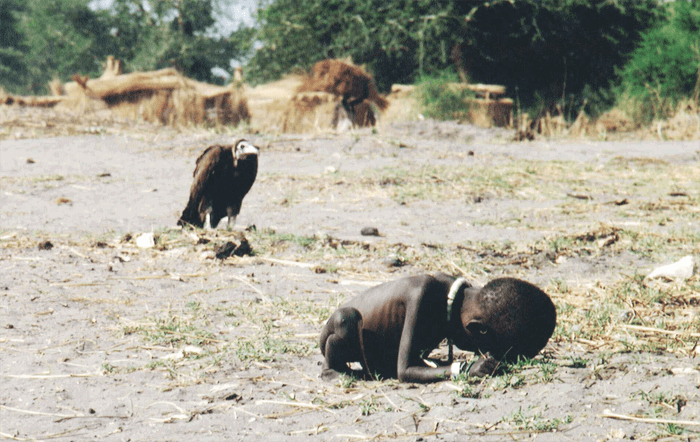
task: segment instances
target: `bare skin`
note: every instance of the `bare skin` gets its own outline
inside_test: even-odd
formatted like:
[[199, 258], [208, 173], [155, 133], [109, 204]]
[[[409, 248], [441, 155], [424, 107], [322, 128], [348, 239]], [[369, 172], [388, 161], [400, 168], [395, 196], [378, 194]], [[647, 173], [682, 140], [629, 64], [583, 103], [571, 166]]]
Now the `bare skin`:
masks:
[[[521, 320], [512, 316], [485, 310], [479, 300], [481, 288], [465, 285], [455, 295], [450, 321], [447, 317], [447, 295], [455, 278], [444, 274], [407, 277], [373, 287], [340, 307], [331, 317], [324, 327], [320, 337], [320, 346], [324, 359], [322, 378], [330, 380], [342, 373], [351, 373], [346, 363], [360, 361], [366, 374], [377, 374], [382, 377], [397, 378], [403, 382], [429, 383], [449, 379], [452, 373], [450, 365], [434, 367], [427, 365], [421, 356], [438, 346], [444, 338], [451, 339], [459, 348], [485, 354], [469, 367], [469, 376], [484, 376], [493, 373], [498, 365], [497, 359], [505, 356], [510, 349], [508, 333], [499, 333], [499, 328], [505, 330], [522, 330], [504, 322]], [[517, 287], [525, 282], [511, 279], [507, 281]], [[547, 329], [542, 332], [549, 338], [551, 330]]]

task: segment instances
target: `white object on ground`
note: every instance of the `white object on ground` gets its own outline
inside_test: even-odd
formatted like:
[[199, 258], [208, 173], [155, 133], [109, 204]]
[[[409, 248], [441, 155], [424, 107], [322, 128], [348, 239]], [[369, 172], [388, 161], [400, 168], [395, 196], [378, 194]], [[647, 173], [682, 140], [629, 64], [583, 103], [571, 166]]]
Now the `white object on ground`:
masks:
[[646, 277], [648, 278], [665, 277], [673, 279], [679, 278], [682, 279], [688, 279], [693, 275], [694, 269], [694, 256], [688, 255], [676, 262], [656, 268]]
[[136, 243], [137, 247], [146, 249], [147, 248], [151, 248], [155, 246], [155, 241], [153, 232], [147, 232], [149, 233], [144, 233], [140, 235], [136, 238]]

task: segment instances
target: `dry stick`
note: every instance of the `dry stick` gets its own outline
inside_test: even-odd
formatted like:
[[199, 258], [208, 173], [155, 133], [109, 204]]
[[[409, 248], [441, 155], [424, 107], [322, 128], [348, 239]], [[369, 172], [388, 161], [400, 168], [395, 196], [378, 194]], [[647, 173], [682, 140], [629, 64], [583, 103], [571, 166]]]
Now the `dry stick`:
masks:
[[459, 266], [453, 261], [449, 261], [449, 263], [463, 275], [467, 275], [467, 272]]
[[208, 288], [198, 289], [190, 292], [185, 295], [189, 296], [200, 293], [203, 294], [208, 293], [212, 293], [218, 291], [229, 289], [238, 287], [236, 286], [238, 285], [226, 285], [222, 286], [217, 286], [212, 288]]
[[374, 286], [379, 284], [379, 282], [375, 281], [369, 281], [349, 280], [342, 280], [337, 283], [340, 285], [358, 285], [370, 287], [370, 286]]
[[269, 404], [290, 406], [295, 407], [312, 409], [320, 411], [324, 411], [328, 412], [332, 414], [337, 414], [334, 411], [321, 406], [309, 403], [294, 402], [290, 402], [270, 400], [258, 400], [255, 405], [264, 404]]
[[668, 330], [654, 328], [650, 327], [641, 326], [633, 325], [623, 324], [619, 326], [622, 328], [633, 330], [649, 332], [661, 334], [676, 335], [686, 335], [692, 337], [700, 337], [700, 333], [687, 332]]
[[253, 290], [259, 295], [260, 295], [263, 300], [269, 303], [273, 303], [272, 302], [267, 296], [263, 294], [263, 292], [244, 279], [235, 275], [232, 275], [232, 278], [237, 280], [238, 281], [243, 283], [249, 287]]
[[[167, 274], [159, 275], [146, 275], [130, 277], [113, 277], [109, 279], [124, 280], [136, 280], [159, 279], [163, 279], [172, 277], [172, 272]], [[199, 273], [185, 274], [181, 274], [177, 276], [183, 277], [190, 278], [210, 275], [212, 273], [207, 273], [197, 272]]]
[[327, 428], [324, 424], [320, 424], [320, 425], [312, 429], [299, 430], [291, 431], [286, 434], [291, 435], [293, 435], [305, 433], [312, 433], [316, 435], [320, 434], [319, 431], [323, 430], [323, 432], [327, 431], [328, 427]]
[[647, 418], [642, 418], [634, 416], [618, 414], [612, 413], [608, 411], [604, 411], [604, 413], [598, 416], [602, 417], [639, 422], [645, 423], [664, 424], [684, 425], [695, 426], [700, 426], [700, 422], [688, 421], [682, 421], [665, 419]]
[[213, 339], [215, 338], [210, 338], [202, 336], [199, 336], [187, 333], [183, 333], [172, 331], [166, 330], [162, 330], [160, 331], [170, 335], [178, 336], [187, 337], [204, 341], [219, 343], [225, 343], [228, 341]]
[[292, 266], [304, 268], [312, 268], [316, 266], [316, 264], [302, 263], [294, 261], [275, 259], [276, 258], [260, 257], [261, 260], [282, 265]]
[[269, 414], [264, 415], [265, 418], [270, 419], [278, 419], [294, 415], [312, 412], [315, 410], [294, 408], [288, 411], [281, 412], [277, 412]]
[[4, 377], [14, 378], [21, 379], [51, 379], [60, 378], [83, 377], [102, 376], [102, 373], [98, 372], [94, 372], [92, 373], [66, 374], [46, 375], [4, 375]]
[[79, 252], [73, 248], [68, 248], [68, 252], [69, 251], [74, 254], [85, 259], [89, 259], [88, 256], [80, 252]]
[[[272, 384], [279, 384], [282, 386], [288, 385], [294, 387], [296, 387], [302, 389], [307, 388], [307, 386], [304, 386], [287, 382], [283, 382], [272, 380], [268, 382]], [[299, 371], [297, 370], [296, 370], [297, 372]]]
[[259, 415], [248, 411], [242, 408], [243, 407], [232, 406], [231, 408], [234, 410], [243, 412], [256, 418], [263, 419], [268, 418], [265, 416]]
[[156, 405], [161, 404], [169, 405], [177, 409], [180, 413], [185, 414], [187, 414], [187, 411], [179, 406], [172, 402], [166, 401], [157, 401], [147, 406], [146, 408], [151, 408], [151, 407]]
[[597, 342], [589, 340], [583, 338], [579, 338], [578, 337], [577, 342], [591, 346], [597, 348], [602, 346], [605, 345], [605, 342]]
[[79, 430], [86, 428], [87, 427], [76, 427], [78, 428], [69, 429], [62, 432], [48, 435], [43, 435], [39, 438], [35, 437], [23, 438], [17, 437], [6, 433], [0, 432], [0, 436], [7, 439], [19, 441], [33, 441], [51, 439], [59, 438], [64, 437]]
[[474, 427], [479, 428], [486, 430], [492, 428], [500, 422], [499, 420], [496, 424], [491, 424], [475, 423], [455, 420], [449, 419], [443, 419], [433, 418], [437, 422], [446, 423], [459, 424], [470, 427]]
[[373, 436], [360, 435], [346, 434], [336, 434], [335, 437], [341, 438], [341, 437], [345, 438], [354, 439], [368, 440], [373, 438]]
[[16, 437], [6, 433], [2, 432], [0, 432], [0, 437], [2, 437], [8, 439], [20, 441], [24, 441], [37, 440], [35, 439], [29, 439]]
[[[342, 437], [353, 439], [366, 440], [371, 440], [392, 439], [396, 438], [389, 435], [385, 434], [385, 431], [383, 431], [371, 436], [347, 434], [338, 434], [334, 436], [339, 438]], [[440, 434], [444, 434], [437, 431], [429, 431], [421, 433], [413, 432], [411, 433], [407, 432], [399, 436], [401, 437], [414, 437], [419, 438], [431, 436]]]
[[405, 410], [395, 404], [381, 388], [378, 388], [379, 392], [393, 405], [394, 409], [400, 410], [404, 412], [408, 411], [406, 410]]
[[70, 415], [54, 413], [48, 413], [30, 410], [19, 409], [17, 408], [0, 405], [0, 409], [22, 413], [34, 415], [39, 415], [55, 417], [64, 418], [77, 417], [74, 415]]
[[62, 417], [54, 422], [58, 423], [73, 419], [98, 419], [102, 418], [111, 419], [129, 419], [133, 416], [106, 415], [77, 415], [75, 416]]

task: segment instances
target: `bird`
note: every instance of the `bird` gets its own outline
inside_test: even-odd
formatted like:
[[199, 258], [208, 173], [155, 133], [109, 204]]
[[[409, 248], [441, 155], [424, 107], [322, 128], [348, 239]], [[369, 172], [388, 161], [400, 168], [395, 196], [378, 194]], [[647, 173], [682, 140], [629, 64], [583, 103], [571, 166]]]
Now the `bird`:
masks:
[[201, 228], [215, 229], [222, 217], [228, 217], [227, 228], [230, 229], [235, 226], [235, 220], [240, 211], [242, 202], [254, 183], [257, 174], [259, 149], [252, 143], [245, 139], [240, 139], [233, 145], [217, 145], [209, 146], [197, 159], [188, 203], [178, 221], [181, 226], [190, 225]]

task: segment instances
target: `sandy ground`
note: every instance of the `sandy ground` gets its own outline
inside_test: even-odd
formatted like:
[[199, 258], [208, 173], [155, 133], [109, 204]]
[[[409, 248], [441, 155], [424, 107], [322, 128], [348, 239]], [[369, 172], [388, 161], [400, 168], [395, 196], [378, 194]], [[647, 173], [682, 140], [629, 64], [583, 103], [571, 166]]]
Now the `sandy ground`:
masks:
[[[89, 134], [0, 140], [0, 438], [16, 440], [203, 441], [240, 440], [491, 440], [697, 440], [700, 420], [700, 361], [694, 347], [684, 351], [613, 351], [571, 338], [561, 329], [545, 351], [546, 363], [477, 383], [400, 384], [394, 381], [324, 383], [319, 378], [321, 357], [316, 341], [323, 320], [343, 300], [378, 282], [436, 269], [429, 259], [443, 248], [463, 258], [445, 271], [455, 273], [461, 269], [482, 284], [494, 276], [515, 275], [547, 288], [558, 306], [564, 301], [552, 281], [594, 296], [593, 286], [604, 289], [625, 274], [644, 272], [681, 256], [634, 253], [630, 251], [555, 259], [537, 248], [553, 239], [597, 230], [601, 225], [636, 226], [641, 220], [611, 203], [624, 197], [639, 205], [667, 199], [670, 191], [682, 192], [697, 208], [699, 185], [656, 175], [649, 183], [625, 166], [618, 194], [596, 180], [597, 172], [621, 163], [657, 162], [679, 168], [698, 167], [698, 142], [556, 140], [514, 144], [508, 131], [483, 129], [447, 122], [423, 121], [391, 124], [342, 135], [271, 136], [246, 134], [262, 148], [258, 179], [244, 203], [237, 230], [255, 224], [257, 231], [246, 233], [257, 256], [210, 260], [212, 244], [197, 244], [198, 238], [174, 228], [186, 202], [195, 158], [208, 144], [231, 141], [240, 134], [219, 135], [209, 132], [175, 134], [158, 128]], [[497, 183], [528, 172], [498, 173], [523, 167], [544, 168], [563, 164], [571, 170], [571, 181], [510, 186], [500, 191]], [[690, 210], [690, 215], [648, 225], [657, 232], [698, 230], [698, 212]], [[491, 177], [478, 186], [445, 185], [438, 173]], [[147, 249], [135, 247], [133, 237], [155, 231], [159, 246]], [[487, 244], [512, 245], [513, 254], [506, 261], [500, 258]], [[378, 227], [382, 237], [361, 237], [359, 231], [364, 226]], [[663, 423], [612, 419], [608, 414], [659, 420]], [[386, 256], [396, 256], [407, 264], [397, 268], [386, 266]], [[420, 192], [408, 193], [400, 183], [409, 176]], [[693, 326], [698, 333], [697, 304], [690, 303]], [[598, 202], [580, 210], [561, 209], [588, 201]], [[683, 254], [698, 254], [698, 245], [684, 245]], [[229, 234], [218, 232], [198, 235], [216, 240]], [[48, 239], [54, 247], [43, 251], [39, 245]], [[439, 186], [446, 196], [430, 193]], [[298, 243], [315, 239], [309, 248]]]

